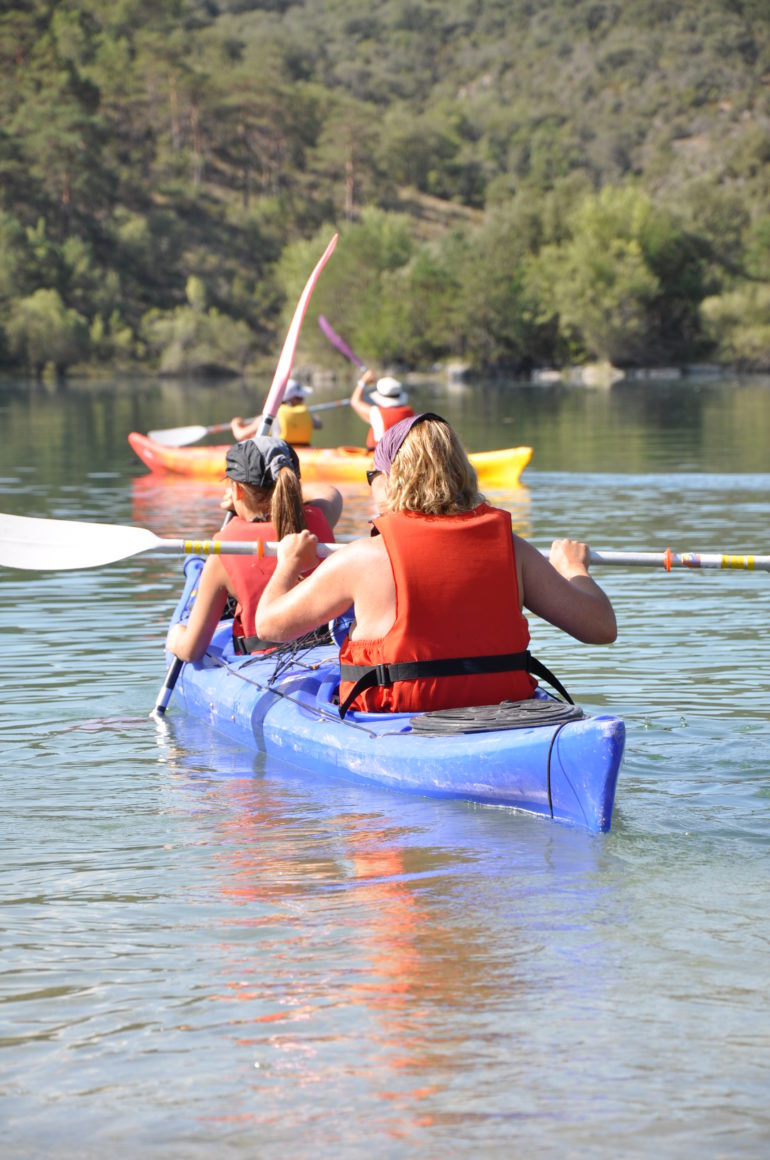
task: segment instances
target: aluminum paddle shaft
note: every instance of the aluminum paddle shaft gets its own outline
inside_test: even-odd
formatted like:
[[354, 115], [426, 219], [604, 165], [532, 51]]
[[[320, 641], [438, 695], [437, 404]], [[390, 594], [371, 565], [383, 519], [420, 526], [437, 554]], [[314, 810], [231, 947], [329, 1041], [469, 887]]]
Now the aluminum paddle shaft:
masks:
[[[165, 539], [142, 527], [26, 517], [0, 513], [0, 566], [30, 570], [71, 570], [98, 566], [145, 553], [180, 555], [245, 554], [276, 555], [277, 542], [220, 541], [209, 539], [189, 538]], [[590, 564], [597, 566], [663, 568], [669, 572], [673, 568], [763, 571], [770, 572], [770, 555], [714, 553], [676, 553], [668, 549], [663, 552], [643, 553], [590, 550]], [[338, 550], [343, 544], [319, 544], [321, 555]], [[541, 554], [548, 558], [549, 550], [541, 548]]]
[[761, 555], [714, 553], [674, 552], [667, 548], [663, 553], [605, 552], [592, 550], [590, 554], [590, 565], [615, 565], [633, 567], [661, 567], [668, 571], [679, 567], [694, 570], [704, 569], [729, 570], [745, 570], [770, 571], [770, 555]]
[[[662, 568], [669, 573], [672, 569], [683, 568], [690, 570], [725, 570], [770, 571], [770, 556], [766, 555], [686, 552], [678, 553], [668, 549], [658, 552], [598, 551], [591, 548], [589, 560], [590, 566], [611, 566], [649, 568]], [[550, 553], [550, 549], [540, 549], [540, 553], [548, 559]]]

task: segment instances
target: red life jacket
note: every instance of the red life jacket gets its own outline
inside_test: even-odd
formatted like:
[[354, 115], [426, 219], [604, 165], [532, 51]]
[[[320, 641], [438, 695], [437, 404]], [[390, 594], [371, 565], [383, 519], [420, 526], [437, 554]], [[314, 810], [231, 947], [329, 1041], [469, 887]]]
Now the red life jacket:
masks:
[[[411, 407], [405, 405], [401, 406], [386, 407], [378, 406], [377, 408], [382, 418], [384, 429], [383, 433], [402, 419], [412, 417], [415, 413]], [[377, 440], [374, 434], [373, 428], [369, 427], [366, 439], [366, 448], [371, 451], [376, 447]]]
[[[257, 643], [255, 616], [259, 600], [276, 566], [276, 558], [222, 554], [220, 558], [236, 595], [237, 606], [233, 624], [233, 639], [245, 638], [247, 644], [238, 646], [241, 651], [260, 651]], [[222, 541], [249, 540], [275, 541], [277, 537], [274, 525], [266, 521], [251, 522], [235, 516], [214, 538]], [[323, 512], [316, 505], [308, 504], [304, 509], [308, 530], [315, 534], [321, 543], [334, 541], [333, 532]], [[254, 647], [248, 647], [249, 637]]]
[[396, 619], [387, 634], [380, 640], [346, 640], [340, 650], [341, 675], [340, 690], [341, 716], [357, 683], [363, 685], [350, 702], [363, 711], [425, 711], [530, 699], [536, 684], [529, 674], [529, 628], [520, 610], [510, 513], [482, 504], [470, 512], [456, 515], [427, 516], [412, 512], [389, 513], [374, 521], [385, 543], [394, 575], [396, 594]]

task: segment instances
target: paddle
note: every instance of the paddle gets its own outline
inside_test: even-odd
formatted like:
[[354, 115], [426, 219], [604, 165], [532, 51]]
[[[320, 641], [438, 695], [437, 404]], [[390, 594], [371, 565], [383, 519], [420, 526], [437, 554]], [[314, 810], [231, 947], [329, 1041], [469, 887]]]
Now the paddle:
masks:
[[343, 406], [348, 406], [350, 403], [349, 397], [344, 399], [336, 400], [318, 404], [312, 405], [307, 409], [313, 413]]
[[[335, 233], [323, 254], [314, 267], [304, 287], [296, 307], [286, 336], [263, 412], [258, 430], [258, 435], [269, 435], [275, 415], [279, 407], [289, 378], [301, 326], [308, 302], [321, 272], [336, 246], [339, 235]], [[183, 664], [181, 660], [174, 658], [169, 667], [151, 715], [163, 717]], [[225, 524], [230, 517], [225, 518]]]
[[[99, 566], [145, 553], [198, 555], [239, 554], [276, 555], [276, 542], [218, 541], [195, 539], [163, 539], [149, 530], [134, 526], [35, 518], [0, 513], [0, 566], [29, 570], [71, 570]], [[732, 569], [770, 572], [770, 555], [711, 553], [675, 553], [668, 549], [664, 552], [639, 553], [620, 551], [590, 551], [590, 564], [600, 566], [661, 567], [668, 571], [676, 566], [691, 570], [714, 569]], [[331, 553], [345, 545], [334, 543], [318, 545]], [[541, 554], [547, 557], [550, 550], [541, 548]]]
[[231, 430], [231, 424], [229, 422], [214, 424], [209, 426], [193, 425], [169, 429], [154, 430], [148, 431], [148, 437], [157, 443], [171, 447], [181, 447], [198, 441], [208, 434]]
[[318, 320], [320, 328], [335, 348], [342, 354], [360, 368], [363, 374], [366, 369], [365, 365], [355, 354], [339, 335], [333, 329], [325, 316], [320, 315]]
[[[193, 425], [169, 429], [153, 430], [148, 432], [148, 437], [157, 443], [171, 447], [180, 447], [197, 442], [208, 434], [231, 430], [231, 423], [221, 423], [209, 426]], [[311, 413], [349, 405], [349, 398], [327, 402], [313, 405], [307, 408]]]
[[[277, 542], [226, 541], [222, 542], [205, 539], [160, 538], [150, 530], [134, 526], [24, 517], [0, 513], [0, 566], [26, 570], [73, 570], [100, 566], [146, 553], [205, 556], [215, 554], [276, 555]], [[340, 545], [322, 545], [332, 551]]]
[[279, 406], [290, 375], [299, 333], [308, 302], [321, 272], [336, 246], [339, 235], [335, 234], [310, 275], [301, 295], [293, 316], [278, 363], [262, 416], [262, 422], [257, 434], [268, 435]]

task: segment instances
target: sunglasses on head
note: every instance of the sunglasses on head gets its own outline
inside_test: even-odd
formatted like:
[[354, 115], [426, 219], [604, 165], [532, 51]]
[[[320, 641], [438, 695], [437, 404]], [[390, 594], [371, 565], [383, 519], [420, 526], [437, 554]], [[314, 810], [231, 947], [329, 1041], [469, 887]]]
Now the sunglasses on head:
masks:
[[367, 484], [371, 487], [374, 479], [378, 476], [382, 474], [382, 471], [378, 469], [370, 469], [366, 471], [366, 476]]

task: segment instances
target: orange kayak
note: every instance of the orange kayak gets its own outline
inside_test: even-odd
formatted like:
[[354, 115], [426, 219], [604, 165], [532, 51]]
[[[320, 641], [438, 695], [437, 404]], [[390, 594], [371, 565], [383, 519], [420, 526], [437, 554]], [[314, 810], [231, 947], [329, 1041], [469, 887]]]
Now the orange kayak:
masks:
[[[224, 477], [226, 452], [231, 444], [199, 447], [167, 447], [139, 433], [131, 432], [128, 437], [131, 448], [152, 472], [180, 474], [200, 479], [219, 480]], [[300, 459], [302, 478], [309, 482], [364, 483], [366, 470], [371, 466], [372, 455], [363, 448], [346, 446], [331, 448], [312, 447], [296, 447]], [[480, 486], [490, 488], [508, 488], [518, 486], [522, 472], [532, 457], [531, 446], [470, 453], [470, 459], [477, 471]]]

